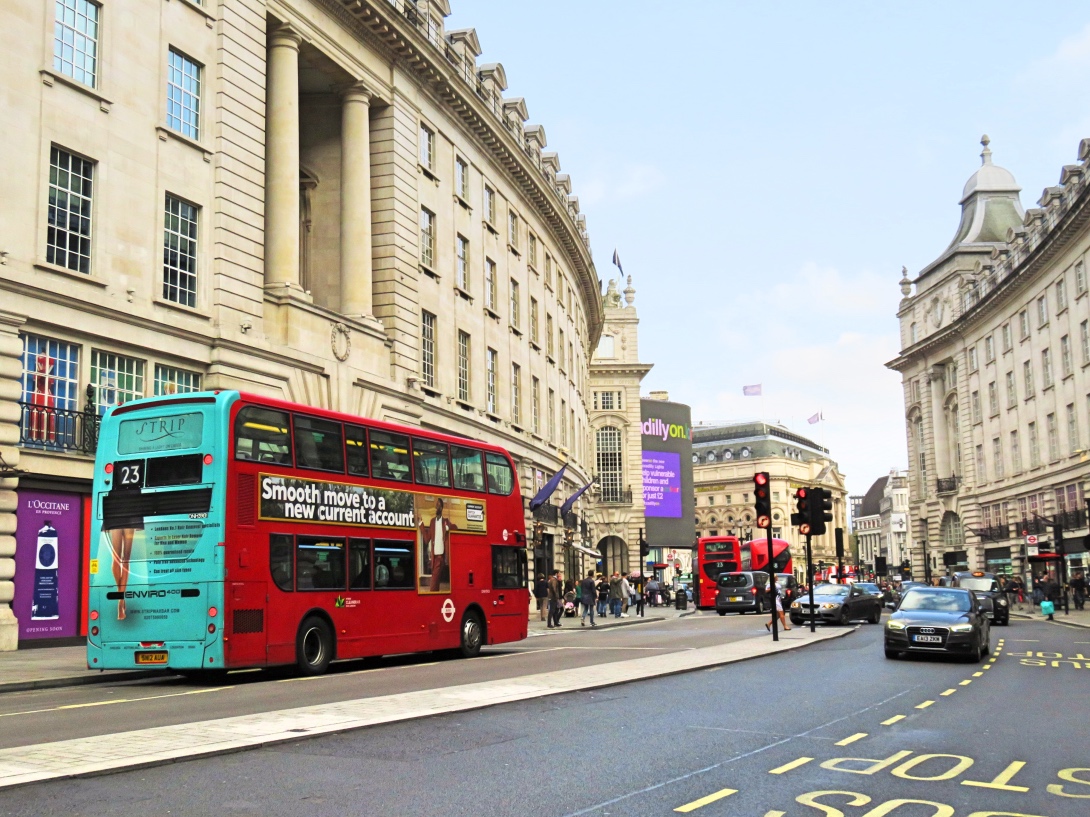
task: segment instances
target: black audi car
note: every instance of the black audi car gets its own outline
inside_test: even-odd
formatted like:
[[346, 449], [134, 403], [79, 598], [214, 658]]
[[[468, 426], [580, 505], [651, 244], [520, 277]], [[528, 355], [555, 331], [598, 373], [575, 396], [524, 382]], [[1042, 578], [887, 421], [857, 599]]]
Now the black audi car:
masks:
[[977, 571], [971, 572], [959, 572], [954, 574], [954, 586], [973, 590], [981, 601], [986, 613], [990, 611], [992, 620], [995, 624], [1003, 626], [1009, 625], [1010, 617], [1010, 606], [1006, 593], [1002, 591], [994, 574]]
[[887, 622], [884, 633], [885, 658], [895, 659], [906, 653], [934, 653], [967, 656], [977, 663], [990, 649], [990, 623], [980, 602], [973, 591], [966, 588], [922, 587], [908, 590]]

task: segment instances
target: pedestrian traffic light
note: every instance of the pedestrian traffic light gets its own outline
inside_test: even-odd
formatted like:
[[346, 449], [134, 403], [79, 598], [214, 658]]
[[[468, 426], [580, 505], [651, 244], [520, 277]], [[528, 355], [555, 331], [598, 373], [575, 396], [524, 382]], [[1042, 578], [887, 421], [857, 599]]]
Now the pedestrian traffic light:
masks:
[[771, 527], [771, 502], [769, 490], [769, 472], [756, 472], [753, 478], [754, 484], [754, 496], [756, 523], [757, 528], [767, 529]]
[[809, 533], [813, 536], [819, 536], [826, 533], [826, 522], [830, 522], [833, 518], [831, 513], [832, 505], [831, 490], [819, 488], [812, 488], [810, 492], [808, 504], [809, 516]]
[[810, 513], [809, 508], [810, 502], [809, 493], [807, 488], [798, 488], [795, 494], [797, 512], [791, 515], [791, 523], [799, 528], [800, 533], [806, 535], [810, 533]]

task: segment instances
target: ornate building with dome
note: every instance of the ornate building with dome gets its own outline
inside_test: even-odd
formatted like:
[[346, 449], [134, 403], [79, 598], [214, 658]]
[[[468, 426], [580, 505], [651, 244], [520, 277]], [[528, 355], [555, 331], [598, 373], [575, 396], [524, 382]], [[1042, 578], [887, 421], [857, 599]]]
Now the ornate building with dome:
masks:
[[[909, 516], [912, 571], [917, 580], [960, 569], [983, 569], [1002, 574], [1040, 572], [1057, 567], [1052, 524], [1062, 524], [1070, 567], [1084, 566], [1090, 425], [1090, 317], [1086, 257], [1090, 244], [1090, 186], [1086, 178], [1090, 139], [1079, 144], [1078, 163], [1063, 166], [1058, 184], [1044, 189], [1037, 207], [1024, 211], [1013, 174], [993, 163], [989, 138], [982, 137], [981, 167], [968, 179], [961, 196], [961, 220], [953, 240], [937, 258], [912, 277], [903, 270], [900, 309], [901, 354], [887, 365], [902, 374], [909, 456]], [[1026, 534], [1041, 539], [1027, 550]]]

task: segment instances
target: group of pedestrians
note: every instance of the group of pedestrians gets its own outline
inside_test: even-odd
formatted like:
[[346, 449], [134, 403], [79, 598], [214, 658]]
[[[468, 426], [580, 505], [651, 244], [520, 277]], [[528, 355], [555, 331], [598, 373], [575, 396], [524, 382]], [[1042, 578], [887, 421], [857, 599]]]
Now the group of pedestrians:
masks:
[[541, 620], [547, 620], [547, 628], [552, 629], [562, 626], [561, 619], [566, 613], [575, 616], [582, 606], [581, 626], [586, 626], [588, 615], [591, 627], [597, 627], [596, 617], [627, 618], [630, 605], [635, 605], [638, 591], [619, 571], [608, 577], [592, 570], [577, 583], [573, 581], [564, 581], [562, 572], [558, 569], [546, 580], [544, 574], [539, 574], [534, 586], [534, 595]]

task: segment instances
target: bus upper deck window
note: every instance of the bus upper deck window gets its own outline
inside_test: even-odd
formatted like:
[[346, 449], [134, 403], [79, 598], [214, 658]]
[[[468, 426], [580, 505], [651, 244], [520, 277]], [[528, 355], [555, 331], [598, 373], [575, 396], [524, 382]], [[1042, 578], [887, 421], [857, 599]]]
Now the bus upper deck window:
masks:
[[450, 475], [447, 444], [413, 438], [413, 450], [415, 473], [417, 483], [443, 487], [450, 487]]
[[489, 493], [506, 496], [510, 494], [513, 489], [513, 474], [507, 459], [497, 454], [490, 453], [486, 454], [488, 478], [488, 489]]
[[297, 414], [294, 418], [294, 438], [296, 457], [297, 467], [344, 473], [344, 448], [341, 423]]
[[451, 458], [455, 488], [482, 492], [485, 490], [484, 483], [481, 452], [474, 449], [451, 445]]
[[370, 454], [372, 475], [376, 478], [407, 482], [412, 482], [411, 464], [409, 453], [409, 440], [408, 436], [372, 430], [369, 434], [370, 438]]
[[366, 431], [362, 427], [346, 425], [345, 430], [346, 457], [348, 474], [366, 477], [369, 473], [366, 440]]
[[285, 412], [253, 406], [247, 406], [240, 410], [235, 423], [235, 455], [237, 459], [291, 466], [292, 462], [289, 416]]

